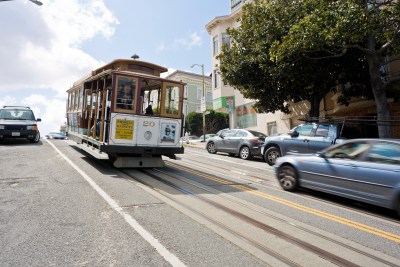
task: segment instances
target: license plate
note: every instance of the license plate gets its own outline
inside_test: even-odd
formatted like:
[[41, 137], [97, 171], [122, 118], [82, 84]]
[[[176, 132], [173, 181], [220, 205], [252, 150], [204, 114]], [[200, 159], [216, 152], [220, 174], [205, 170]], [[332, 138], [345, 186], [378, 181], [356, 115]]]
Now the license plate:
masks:
[[20, 136], [20, 132], [12, 132], [12, 136]]

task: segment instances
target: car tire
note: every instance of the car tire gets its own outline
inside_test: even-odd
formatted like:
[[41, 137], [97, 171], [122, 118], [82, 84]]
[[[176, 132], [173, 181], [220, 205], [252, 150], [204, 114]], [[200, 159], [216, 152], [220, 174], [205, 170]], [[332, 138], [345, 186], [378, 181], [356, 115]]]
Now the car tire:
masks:
[[217, 151], [214, 143], [212, 142], [210, 142], [208, 143], [206, 148], [209, 153], [211, 154], [215, 154]]
[[240, 158], [246, 160], [250, 159], [252, 156], [250, 150], [251, 149], [247, 146], [244, 146], [240, 149], [239, 154]]
[[279, 168], [278, 173], [278, 180], [281, 187], [286, 191], [295, 191], [298, 187], [298, 178], [296, 170], [293, 166], [288, 165], [284, 165]]
[[269, 164], [271, 166], [275, 164], [276, 159], [280, 157], [281, 155], [279, 148], [275, 147], [271, 147], [267, 149], [264, 154], [264, 158], [265, 162]]
[[397, 204], [396, 211], [399, 218], [400, 218], [400, 196], [398, 196], [397, 200]]
[[31, 143], [38, 143], [40, 140], [40, 132], [37, 132], [34, 138], [29, 140]]

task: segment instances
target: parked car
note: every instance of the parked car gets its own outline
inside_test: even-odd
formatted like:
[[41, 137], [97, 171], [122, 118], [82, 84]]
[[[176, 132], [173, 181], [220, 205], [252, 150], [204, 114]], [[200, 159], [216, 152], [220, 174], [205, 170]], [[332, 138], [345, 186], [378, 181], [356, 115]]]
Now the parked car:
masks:
[[240, 129], [232, 129], [230, 130], [221, 130], [218, 135], [209, 139], [206, 144], [206, 148], [209, 153], [214, 154], [218, 152], [225, 152], [232, 156], [239, 155], [243, 159], [249, 159], [255, 156], [261, 156], [260, 147], [264, 141], [267, 135], [256, 131]]
[[0, 109], [0, 142], [7, 138], [24, 138], [29, 140], [30, 142], [35, 143], [39, 142], [40, 138], [40, 134], [37, 123], [42, 120], [39, 118], [35, 119], [34, 113], [29, 107], [15, 106], [5, 106]]
[[206, 134], [205, 137], [205, 138], [204, 138], [204, 135], [201, 135], [199, 139], [200, 139], [200, 142], [204, 142], [204, 140], [205, 139], [205, 140], [207, 143], [208, 139], [209, 139], [213, 137], [217, 136], [217, 134]]
[[[190, 143], [198, 141], [200, 142], [200, 138], [198, 136], [194, 135], [189, 135], [191, 136], [188, 136], [189, 140], [189, 144]], [[180, 141], [182, 142], [186, 142], [186, 137], [181, 137]]]
[[59, 139], [63, 140], [68, 139], [66, 135], [64, 133], [60, 132], [51, 132], [45, 136], [47, 137], [45, 138], [52, 139]]
[[329, 147], [320, 153], [309, 155], [289, 155], [281, 157], [276, 160], [275, 169], [276, 176], [282, 188], [288, 191], [295, 191], [298, 187], [302, 187], [325, 192], [395, 210], [400, 214], [400, 140], [374, 139], [353, 139], [337, 145]]
[[340, 143], [347, 139], [370, 137], [376, 137], [374, 136], [366, 136], [356, 127], [352, 125], [345, 125], [342, 123], [305, 123], [307, 124], [302, 124], [296, 127], [284, 134], [269, 136], [265, 141], [261, 148], [261, 152], [265, 161], [272, 166], [278, 157], [289, 154], [300, 153], [315, 153], [335, 144]]

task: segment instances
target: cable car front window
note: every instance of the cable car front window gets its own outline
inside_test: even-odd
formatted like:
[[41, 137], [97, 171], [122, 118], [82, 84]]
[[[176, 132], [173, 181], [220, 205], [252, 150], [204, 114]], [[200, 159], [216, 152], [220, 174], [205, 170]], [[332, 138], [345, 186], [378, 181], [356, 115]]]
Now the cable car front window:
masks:
[[180, 91], [180, 87], [175, 85], [167, 85], [166, 87], [165, 106], [165, 113], [168, 115], [177, 115], [179, 110], [179, 101]]
[[116, 108], [119, 109], [129, 110], [134, 111], [135, 95], [137, 82], [136, 79], [125, 77], [118, 77], [117, 80], [117, 87], [116, 104]]

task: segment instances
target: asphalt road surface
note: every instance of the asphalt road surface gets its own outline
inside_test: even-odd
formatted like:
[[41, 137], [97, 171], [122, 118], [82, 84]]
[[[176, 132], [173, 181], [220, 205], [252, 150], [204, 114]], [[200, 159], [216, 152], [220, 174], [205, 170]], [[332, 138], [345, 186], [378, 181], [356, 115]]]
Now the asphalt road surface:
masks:
[[187, 146], [185, 154], [179, 156], [177, 160], [166, 160], [166, 168], [140, 170], [128, 169], [115, 169], [109, 165], [105, 155], [100, 155], [91, 149], [70, 141], [55, 140], [51, 141], [43, 140], [37, 144], [21, 141], [5, 142], [0, 145], [0, 222], [0, 266], [323, 266], [400, 266], [400, 232], [399, 221], [393, 213], [311, 192], [288, 193], [281, 190], [273, 175], [273, 169], [260, 159], [246, 161], [220, 154], [211, 156], [203, 149]]

